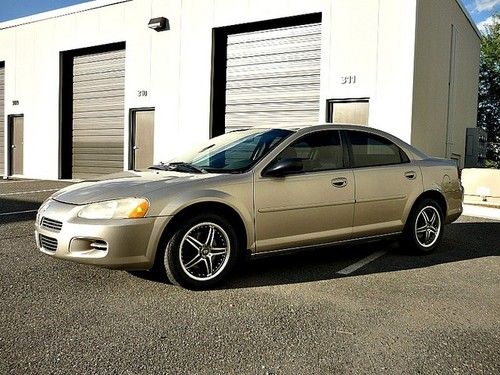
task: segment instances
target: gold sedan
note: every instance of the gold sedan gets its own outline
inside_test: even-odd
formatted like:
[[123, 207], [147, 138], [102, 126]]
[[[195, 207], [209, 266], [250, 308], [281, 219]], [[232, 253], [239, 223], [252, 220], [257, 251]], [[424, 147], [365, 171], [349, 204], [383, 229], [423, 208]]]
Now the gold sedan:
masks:
[[418, 252], [426, 253], [435, 249], [442, 237], [444, 224], [456, 220], [462, 212], [463, 190], [454, 161], [430, 157], [392, 135], [371, 128], [354, 126], [324, 125], [297, 129], [269, 129], [255, 128], [236, 131], [214, 138], [167, 163], [162, 163], [144, 171], [132, 171], [100, 181], [75, 184], [56, 193], [40, 207], [36, 222], [36, 242], [41, 251], [53, 257], [94, 265], [132, 270], [154, 270], [163, 274], [173, 283], [191, 288], [208, 288], [220, 281], [229, 273], [240, 256], [248, 252], [253, 255], [393, 236], [400, 236]]

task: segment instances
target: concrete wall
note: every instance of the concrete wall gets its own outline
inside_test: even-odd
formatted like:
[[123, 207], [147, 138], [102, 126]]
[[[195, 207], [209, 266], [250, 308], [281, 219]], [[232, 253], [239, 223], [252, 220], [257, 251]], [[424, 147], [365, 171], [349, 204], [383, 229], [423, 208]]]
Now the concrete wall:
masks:
[[[148, 21], [152, 12], [151, 4], [146, 5], [144, 1], [132, 2], [104, 1], [100, 4], [113, 4], [112, 6], [89, 9], [87, 4], [70, 8], [71, 14], [60, 16], [61, 10], [51, 12], [41, 15], [43, 19], [39, 21], [37, 16], [0, 24], [0, 60], [5, 61], [6, 85], [5, 115], [24, 113], [24, 176], [36, 178], [57, 178], [59, 171], [59, 96], [60, 52], [67, 50], [122, 41], [127, 41], [126, 80], [126, 111], [125, 118], [128, 119], [128, 107], [150, 105], [154, 98], [150, 95], [147, 100], [136, 98], [134, 80], [146, 79], [149, 88], [154, 69], [149, 69], [150, 65], [148, 60], [153, 39], [148, 29], [143, 27]], [[155, 43], [162, 41], [166, 44], [171, 43], [171, 34], [156, 35]], [[13, 105], [12, 100], [18, 100], [20, 105]], [[124, 125], [127, 133], [129, 127]]]
[[[336, 0], [332, 4], [329, 20], [324, 14], [324, 25], [325, 37], [330, 39], [326, 46], [323, 56], [324, 65], [322, 71], [322, 92], [321, 99], [324, 104], [329, 99], [353, 98], [366, 97], [370, 98], [369, 118], [368, 124], [373, 127], [387, 131], [410, 143], [411, 135], [411, 108], [413, 88], [413, 69], [416, 9], [416, 0], [366, 0], [362, 1]], [[352, 85], [341, 85], [341, 76], [356, 75], [356, 83]], [[320, 120], [325, 119], [322, 113]], [[333, 30], [328, 33], [328, 27]]]
[[[412, 72], [415, 8], [415, 0], [402, 2], [397, 0], [311, 0], [306, 2], [302, 0], [147, 0], [119, 1], [105, 0], [97, 3], [104, 6], [92, 9], [96, 3], [88, 3], [0, 25], [0, 61], [6, 60], [6, 114], [25, 113], [25, 177], [58, 178], [59, 96], [59, 55], [61, 51], [126, 40], [125, 155], [128, 155], [128, 112], [131, 107], [155, 107], [155, 161], [166, 160], [192, 143], [209, 136], [211, 61], [211, 29], [217, 27], [316, 12], [322, 12], [323, 20], [322, 37], [321, 102], [318, 123], [325, 122], [326, 99], [341, 98], [371, 97], [369, 125], [389, 131], [409, 141], [412, 82]], [[171, 30], [159, 33], [150, 30], [145, 26], [151, 17], [168, 16]], [[356, 84], [341, 85], [341, 76], [356, 75]], [[137, 97], [138, 90], [148, 90], [148, 97]], [[395, 107], [393, 90], [398, 90], [399, 103]], [[19, 100], [19, 105], [13, 107], [12, 100]], [[402, 53], [393, 54], [397, 47]]]
[[[442, 50], [449, 42], [448, 20], [444, 26], [438, 23], [441, 16], [431, 14], [431, 21], [419, 15], [417, 61], [418, 72], [413, 75], [417, 0], [181, 0], [101, 0], [0, 24], [0, 61], [6, 62], [6, 114], [25, 113], [24, 175], [35, 178], [57, 178], [59, 171], [59, 56], [62, 51], [122, 41], [126, 41], [125, 160], [128, 154], [128, 114], [130, 108], [155, 107], [155, 161], [167, 160], [189, 145], [209, 136], [212, 35], [212, 28], [310, 13], [321, 12], [323, 17], [320, 104], [318, 123], [325, 122], [326, 99], [370, 97], [369, 125], [392, 133], [423, 148], [431, 153], [440, 155], [441, 142], [427, 124], [439, 124], [437, 133], [441, 136], [443, 120], [442, 107], [443, 75], [447, 76], [447, 52]], [[454, 11], [467, 46], [460, 57], [467, 61], [461, 69], [463, 96], [465, 115], [458, 113], [457, 118], [469, 125], [475, 108], [475, 90], [467, 75], [476, 76], [477, 43], [469, 41], [471, 34], [454, 0], [446, 0], [433, 7], [439, 12]], [[149, 18], [166, 16], [170, 22], [170, 31], [156, 32], [146, 28]], [[356, 75], [355, 84], [341, 84], [341, 76]], [[420, 13], [430, 12], [428, 3], [420, 0]], [[437, 82], [437, 89], [427, 90], [429, 78]], [[419, 55], [430, 46], [429, 59]], [[147, 97], [136, 95], [139, 90], [147, 90]], [[431, 23], [434, 32], [426, 31], [426, 23]], [[19, 100], [19, 105], [13, 107], [12, 100]], [[419, 128], [412, 131], [411, 121]], [[414, 91], [413, 80], [419, 81]], [[412, 99], [417, 101], [412, 112]]]
[[[477, 115], [477, 104], [480, 40], [469, 21], [456, 1], [417, 0], [417, 11], [413, 105], [411, 143], [431, 155], [441, 157], [452, 157], [452, 154], [459, 155], [462, 167], [465, 153], [465, 127], [475, 127]], [[455, 65], [451, 79], [451, 90], [449, 99], [450, 62], [452, 39], [452, 24], [456, 34], [456, 43], [454, 59]], [[449, 111], [448, 100], [451, 107]]]
[[500, 170], [496, 169], [480, 168], [468, 168], [462, 170], [462, 184], [464, 188], [464, 203], [493, 205], [500, 208]]
[[379, 17], [376, 83], [376, 94], [374, 95], [372, 116], [369, 125], [384, 130], [397, 136], [407, 142], [411, 143], [411, 117], [413, 90], [413, 73], [414, 57], [416, 10], [416, 0], [380, 0]]
[[[37, 16], [0, 24], [0, 61], [6, 61], [6, 114], [25, 113], [24, 176], [36, 178], [57, 178], [59, 171], [58, 149], [59, 129], [59, 57], [61, 51], [117, 42], [126, 41], [126, 80], [125, 103], [125, 165], [128, 165], [128, 112], [130, 108], [156, 106], [156, 152], [161, 153], [173, 139], [166, 130], [178, 127], [178, 96], [180, 56], [179, 1], [142, 0], [138, 1], [108, 1], [98, 2], [106, 6], [90, 9], [91, 3], [46, 13], [39, 16], [42, 20], [37, 20]], [[158, 14], [173, 15], [174, 28], [169, 32], [157, 33], [147, 28], [148, 20]], [[148, 97], [138, 97], [137, 90], [148, 90]], [[19, 100], [19, 105], [14, 106], [11, 100]]]

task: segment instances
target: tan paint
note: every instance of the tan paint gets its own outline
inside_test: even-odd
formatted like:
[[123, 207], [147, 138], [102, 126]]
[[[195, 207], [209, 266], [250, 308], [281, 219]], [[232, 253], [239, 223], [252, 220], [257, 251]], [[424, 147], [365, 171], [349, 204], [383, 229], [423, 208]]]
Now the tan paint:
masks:
[[[36, 223], [36, 235], [41, 234], [59, 240], [56, 252], [42, 251], [53, 256], [78, 262], [117, 268], [146, 269], [152, 266], [161, 236], [165, 227], [174, 216], [186, 207], [203, 202], [219, 202], [235, 210], [244, 224], [247, 235], [247, 248], [256, 253], [294, 247], [301, 247], [390, 234], [401, 231], [420, 192], [437, 191], [445, 197], [448, 209], [444, 214], [446, 223], [455, 220], [462, 212], [462, 190], [455, 165], [452, 161], [430, 158], [413, 147], [384, 132], [366, 127], [338, 125], [323, 125], [300, 129], [280, 144], [249, 171], [241, 174], [194, 174], [175, 172], [126, 172], [127, 177], [74, 185], [59, 191], [40, 208]], [[312, 132], [337, 129], [367, 131], [389, 139], [396, 144], [408, 155], [410, 162], [398, 165], [357, 169], [348, 168], [283, 177], [264, 177], [261, 172], [289, 145], [297, 139]], [[151, 203], [145, 219], [103, 220], [86, 220], [77, 216], [83, 205], [93, 202], [116, 199], [126, 197], [143, 197]], [[106, 255], [96, 250], [82, 252], [82, 237], [107, 241], [109, 246]], [[40, 225], [41, 216], [62, 221], [61, 233], [56, 233]], [[341, 188], [332, 186], [332, 180], [343, 177], [347, 180], [347, 185]], [[415, 171], [415, 179], [407, 179], [404, 174]], [[72, 239], [79, 239], [74, 244], [78, 252], [71, 251]]]
[[[353, 236], [367, 236], [376, 235], [382, 232], [393, 232], [402, 231], [404, 224], [404, 213], [422, 192], [422, 177], [418, 166], [415, 162], [396, 165], [356, 169], [354, 172], [356, 184], [356, 204], [353, 229]], [[408, 172], [415, 173], [415, 179], [410, 179], [404, 175]]]
[[[255, 203], [257, 210], [255, 214], [255, 223], [257, 238], [256, 245], [259, 251], [273, 250], [285, 247], [308, 245], [347, 239], [351, 237], [354, 205], [354, 178], [352, 170], [348, 170], [319, 172], [285, 177], [263, 177], [256, 174], [255, 183]], [[337, 188], [332, 185], [332, 180], [339, 177], [347, 178], [347, 185], [342, 188]]]

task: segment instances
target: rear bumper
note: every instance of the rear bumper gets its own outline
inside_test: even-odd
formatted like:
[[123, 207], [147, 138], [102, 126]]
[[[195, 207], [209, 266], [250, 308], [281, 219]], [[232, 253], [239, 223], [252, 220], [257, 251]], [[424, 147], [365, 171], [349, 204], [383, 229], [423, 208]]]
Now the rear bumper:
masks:
[[447, 211], [445, 221], [446, 224], [451, 223], [458, 219], [461, 215], [463, 211], [464, 190], [460, 183], [460, 189], [455, 191], [448, 192], [445, 194], [448, 208]]
[[445, 223], [448, 224], [453, 222], [457, 220], [461, 215], [463, 211], [463, 209], [461, 206], [460, 209], [456, 209], [452, 211], [449, 210], [445, 220]]

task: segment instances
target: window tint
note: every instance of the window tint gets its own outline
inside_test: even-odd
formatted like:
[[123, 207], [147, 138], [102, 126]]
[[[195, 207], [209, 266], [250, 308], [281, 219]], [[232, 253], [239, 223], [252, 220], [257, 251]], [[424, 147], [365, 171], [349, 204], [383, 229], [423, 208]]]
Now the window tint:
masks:
[[352, 149], [352, 161], [351, 163], [353, 167], [361, 167], [387, 165], [403, 163], [408, 161], [407, 157], [399, 147], [387, 139], [377, 135], [363, 132], [353, 131], [349, 131], [348, 134]]
[[[275, 134], [266, 133], [262, 134], [258, 134], [252, 138], [250, 137], [246, 139], [238, 145], [229, 149], [224, 151], [224, 169], [237, 170], [245, 169], [248, 164], [253, 164], [254, 161], [259, 160], [266, 153], [282, 140], [283, 136], [287, 133], [281, 133]], [[219, 162], [214, 161], [215, 165]]]
[[226, 173], [232, 173], [241, 172], [247, 170], [259, 161], [271, 150], [284, 139], [294, 132], [282, 129], [264, 129], [252, 128], [243, 130], [235, 131], [213, 138], [202, 144], [169, 161], [173, 163], [179, 162], [188, 163], [211, 172]]
[[340, 139], [339, 131], [319, 131], [305, 136], [297, 140], [285, 149], [276, 159], [276, 161], [292, 158], [298, 158], [302, 160], [303, 164], [303, 168], [302, 172], [309, 172], [336, 169], [343, 168], [343, 151]]

